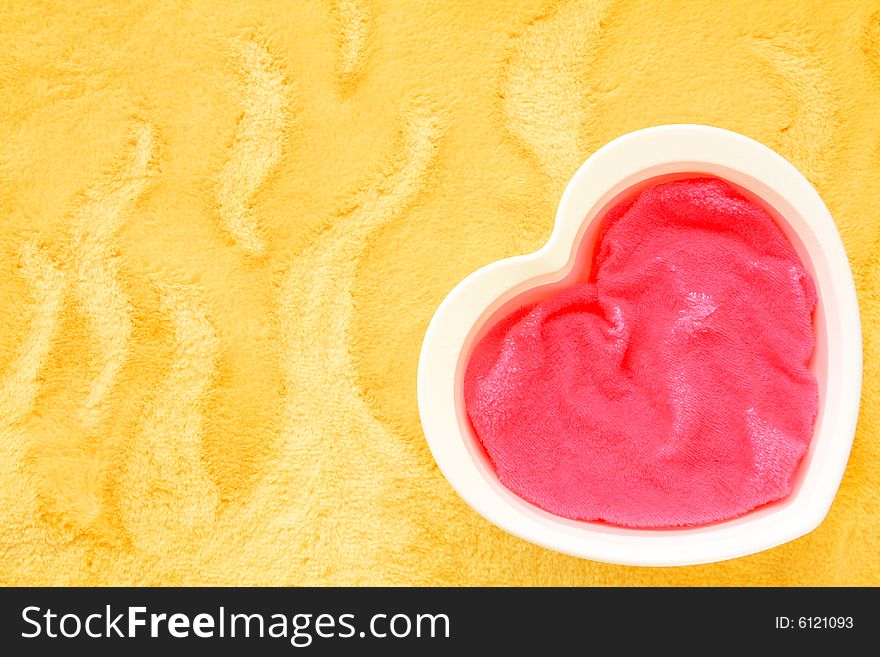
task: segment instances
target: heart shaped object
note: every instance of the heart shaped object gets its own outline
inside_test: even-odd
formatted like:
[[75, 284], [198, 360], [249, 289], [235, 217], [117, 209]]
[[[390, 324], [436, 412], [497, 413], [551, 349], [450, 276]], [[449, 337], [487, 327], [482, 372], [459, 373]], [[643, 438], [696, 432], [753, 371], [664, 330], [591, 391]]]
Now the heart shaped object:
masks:
[[[440, 305], [426, 333], [419, 364], [418, 387], [419, 408], [426, 437], [440, 469], [460, 495], [484, 517], [517, 536], [566, 553], [604, 561], [642, 565], [682, 565], [722, 560], [766, 549], [805, 534], [818, 525], [826, 515], [842, 477], [855, 430], [861, 386], [861, 342], [858, 309], [851, 271], [834, 223], [816, 191], [792, 165], [770, 149], [739, 134], [708, 126], [672, 125], [639, 130], [612, 141], [589, 158], [577, 172], [563, 194], [552, 235], [546, 245], [534, 253], [492, 263], [463, 280]], [[819, 384], [819, 405], [812, 442], [796, 475], [791, 495], [738, 517], [698, 527], [666, 529], [633, 529], [557, 516], [527, 502], [502, 485], [467, 416], [464, 400], [465, 371], [476, 344], [504, 317], [572, 287], [588, 273], [599, 221], [608, 209], [626, 197], [670, 179], [703, 175], [725, 179], [769, 211], [816, 283], [818, 302], [814, 315], [815, 351], [809, 367]]]
[[735, 517], [789, 494], [798, 465], [812, 440], [817, 403], [817, 383], [809, 368], [814, 346], [812, 315], [816, 302], [815, 285], [790, 244], [764, 209], [718, 178], [690, 177], [660, 183], [623, 199], [603, 215], [588, 274], [575, 284], [500, 320], [475, 347], [465, 374], [464, 390], [468, 416], [499, 477], [510, 490], [553, 514], [578, 520], [598, 520], [625, 527], [658, 528], [702, 525]]

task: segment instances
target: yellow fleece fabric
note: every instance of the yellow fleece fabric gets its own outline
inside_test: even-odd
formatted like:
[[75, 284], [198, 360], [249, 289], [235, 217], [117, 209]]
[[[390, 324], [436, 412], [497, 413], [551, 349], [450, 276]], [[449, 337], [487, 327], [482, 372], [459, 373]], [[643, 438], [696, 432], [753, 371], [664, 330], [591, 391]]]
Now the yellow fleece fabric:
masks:
[[[880, 2], [656, 0], [437, 2], [408, 1], [36, 2], [17, 0], [0, 9], [0, 572], [2, 584], [251, 584], [880, 585], [880, 113]], [[513, 538], [482, 519], [457, 497], [435, 466], [421, 431], [416, 403], [416, 365], [424, 330], [441, 298], [466, 274], [499, 258], [534, 250], [548, 238], [559, 194], [579, 163], [604, 142], [636, 128], [683, 121], [741, 131], [788, 156], [816, 186], [835, 218], [856, 276], [864, 328], [865, 380], [860, 423], [846, 475], [829, 516], [817, 531], [776, 549], [720, 564], [666, 569], [620, 567], [567, 557]]]

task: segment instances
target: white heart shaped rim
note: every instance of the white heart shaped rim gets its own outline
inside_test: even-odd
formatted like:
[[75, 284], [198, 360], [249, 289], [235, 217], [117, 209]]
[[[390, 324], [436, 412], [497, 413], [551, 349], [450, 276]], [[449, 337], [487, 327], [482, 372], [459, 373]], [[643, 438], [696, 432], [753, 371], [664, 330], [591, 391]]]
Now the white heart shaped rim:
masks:
[[[832, 218], [816, 190], [795, 167], [771, 149], [738, 133], [702, 125], [666, 125], [636, 131], [615, 139], [597, 151], [579, 168], [563, 193], [550, 239], [535, 253], [499, 260], [474, 272], [455, 287], [439, 306], [425, 334], [418, 369], [418, 403], [424, 432], [433, 455], [443, 474], [466, 502], [489, 521], [512, 534], [563, 553], [613, 563], [662, 566], [707, 563], [755, 553], [800, 537], [818, 526], [826, 516], [841, 481], [855, 433], [860, 397], [862, 371], [861, 330], [855, 287], [846, 254]], [[504, 303], [539, 283], [562, 280], [573, 268], [580, 237], [608, 202], [632, 185], [665, 174], [700, 172], [723, 177], [756, 195], [781, 216], [780, 225], [815, 278], [820, 299], [815, 318], [817, 340], [814, 367], [820, 386], [820, 402], [814, 438], [791, 496], [735, 519], [695, 528], [639, 530], [559, 518], [519, 498], [501, 484], [473, 432], [465, 412], [462, 385], [466, 361], [478, 333]]]

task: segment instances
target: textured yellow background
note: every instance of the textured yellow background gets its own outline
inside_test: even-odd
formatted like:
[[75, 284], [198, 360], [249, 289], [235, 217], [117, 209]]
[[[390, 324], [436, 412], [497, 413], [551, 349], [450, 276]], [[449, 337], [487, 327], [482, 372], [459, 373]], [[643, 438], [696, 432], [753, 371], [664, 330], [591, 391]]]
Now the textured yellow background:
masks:
[[[32, 584], [294, 584], [336, 583], [538, 584], [880, 584], [877, 554], [880, 529], [880, 325], [880, 3], [667, 1], [267, 3], [237, 0], [223, 3], [9, 3], [0, 12], [0, 582]], [[837, 222], [856, 275], [865, 333], [866, 380], [859, 430], [843, 484], [828, 518], [813, 534], [769, 552], [721, 564], [674, 569], [627, 568], [568, 558], [512, 538], [481, 519], [456, 496], [435, 467], [420, 430], [415, 397], [416, 362], [423, 332], [440, 298], [463, 276], [489, 261], [536, 248], [548, 237], [559, 193], [578, 164], [596, 147], [629, 130], [669, 122], [700, 122], [738, 130], [784, 153], [815, 183]]]

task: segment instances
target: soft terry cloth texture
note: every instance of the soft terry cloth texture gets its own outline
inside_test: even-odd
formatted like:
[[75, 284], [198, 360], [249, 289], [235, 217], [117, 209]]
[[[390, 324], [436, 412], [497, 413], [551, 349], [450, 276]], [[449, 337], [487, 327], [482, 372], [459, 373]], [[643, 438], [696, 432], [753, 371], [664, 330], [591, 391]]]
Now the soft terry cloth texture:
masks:
[[[349, 0], [170, 2], [163, 0], [47, 2], [8, 0], [0, 11], [0, 498], [0, 584], [42, 584], [807, 585], [880, 584], [880, 189], [880, 10], [877, 0], [783, 0], [759, 3], [704, 0], [488, 0], [468, 2]], [[674, 122], [706, 123], [739, 131], [781, 152], [815, 184], [837, 222], [856, 277], [865, 339], [864, 395], [858, 432], [841, 489], [825, 522], [805, 537], [766, 552], [719, 564], [680, 568], [632, 568], [568, 557], [510, 536], [469, 509], [440, 474], [422, 434], [416, 400], [416, 369], [425, 328], [441, 300], [464, 276], [493, 260], [538, 249], [549, 236], [561, 192], [579, 164], [603, 143], [635, 129]]]
[[817, 300], [814, 284], [794, 250], [767, 213], [721, 180], [705, 178], [661, 183], [615, 205], [603, 218], [589, 279], [502, 319], [475, 347], [464, 382], [468, 414], [503, 483], [517, 494], [553, 513], [573, 519], [600, 520], [631, 527], [664, 527], [702, 524], [733, 517], [789, 494], [797, 467], [809, 445], [817, 409], [817, 384], [808, 366], [814, 345], [812, 314]]

